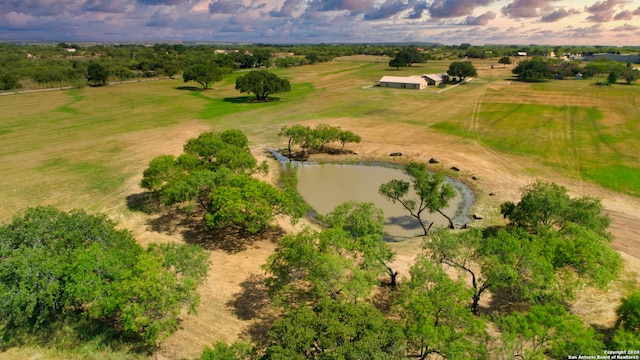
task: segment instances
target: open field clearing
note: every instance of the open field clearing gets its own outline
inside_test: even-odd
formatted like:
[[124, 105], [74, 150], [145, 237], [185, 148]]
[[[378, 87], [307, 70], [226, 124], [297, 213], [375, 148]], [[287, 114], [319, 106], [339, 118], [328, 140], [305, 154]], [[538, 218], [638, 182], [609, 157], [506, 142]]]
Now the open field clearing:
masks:
[[[480, 74], [468, 83], [440, 93], [436, 87], [420, 91], [368, 87], [384, 75], [414, 75], [446, 72], [449, 62], [433, 61], [398, 70], [388, 67], [388, 58], [357, 56], [317, 65], [271, 70], [291, 81], [292, 92], [275, 96], [281, 100], [262, 104], [247, 102], [234, 88], [236, 73], [204, 92], [178, 79], [14, 95], [0, 96], [0, 221], [8, 222], [15, 213], [28, 206], [52, 205], [64, 210], [79, 208], [106, 213], [142, 242], [194, 241], [184, 224], [174, 223], [129, 209], [143, 191], [138, 184], [150, 160], [160, 154], [179, 154], [185, 141], [207, 130], [241, 129], [248, 137], [256, 157], [267, 160], [266, 147], [281, 148], [286, 142], [276, 135], [283, 125], [327, 123], [361, 135], [363, 142], [346, 146], [358, 153], [340, 158], [324, 155], [324, 160], [389, 160], [389, 152], [403, 152], [403, 160], [427, 161], [434, 156], [441, 162], [431, 167], [466, 181], [477, 193], [477, 202], [472, 211], [485, 215], [484, 225], [502, 222], [498, 206], [506, 200], [518, 200], [520, 188], [538, 178], [568, 187], [571, 195], [600, 197], [612, 221], [613, 247], [623, 253], [626, 264], [624, 275], [607, 291], [586, 291], [573, 307], [588, 323], [611, 327], [617, 300], [640, 279], [640, 83], [602, 88], [591, 85], [595, 80], [568, 80], [531, 84], [511, 82], [510, 68], [487, 61], [473, 63]], [[202, 300], [197, 315], [186, 316], [180, 330], [164, 342], [160, 359], [196, 358], [207, 344], [262, 336], [270, 319], [263, 289], [256, 285], [264, 274], [260, 267], [276, 245], [268, 238], [256, 238], [234, 249], [218, 244], [211, 245], [211, 274], [201, 290]], [[402, 279], [420, 246], [419, 238], [392, 245], [398, 253], [396, 264]], [[56, 352], [32, 349], [12, 349], [0, 358], [61, 358]], [[449, 169], [452, 165], [462, 169], [456, 174]]]

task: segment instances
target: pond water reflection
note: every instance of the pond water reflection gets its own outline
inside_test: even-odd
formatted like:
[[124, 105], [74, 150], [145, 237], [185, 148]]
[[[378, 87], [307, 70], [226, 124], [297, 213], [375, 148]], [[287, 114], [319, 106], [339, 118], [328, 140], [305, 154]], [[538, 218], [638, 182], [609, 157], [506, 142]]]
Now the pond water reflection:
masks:
[[[317, 213], [326, 214], [342, 203], [351, 200], [363, 202], [373, 202], [377, 207], [382, 209], [386, 220], [385, 225], [386, 240], [398, 241], [422, 234], [422, 230], [418, 222], [398, 203], [392, 203], [379, 195], [378, 190], [380, 185], [394, 179], [407, 179], [406, 175], [398, 168], [383, 166], [340, 164], [299, 163], [297, 167], [298, 183], [298, 191]], [[454, 223], [460, 226], [470, 220], [468, 216], [469, 210], [474, 200], [473, 194], [467, 186], [448, 177], [445, 180], [456, 188], [457, 195], [443, 212], [452, 218]], [[435, 222], [434, 227], [441, 226], [447, 226], [448, 222], [443, 216], [437, 213], [430, 214], [424, 214], [427, 220]]]

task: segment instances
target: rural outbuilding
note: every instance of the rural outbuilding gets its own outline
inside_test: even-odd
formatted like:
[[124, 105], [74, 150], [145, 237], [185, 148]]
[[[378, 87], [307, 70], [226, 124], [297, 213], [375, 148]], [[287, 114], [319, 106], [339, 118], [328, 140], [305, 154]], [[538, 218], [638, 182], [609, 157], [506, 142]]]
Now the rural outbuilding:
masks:
[[378, 86], [383, 87], [395, 88], [410, 89], [414, 89], [419, 90], [424, 89], [428, 86], [427, 82], [424, 78], [417, 76], [402, 77], [396, 76], [383, 76], [378, 82]]
[[437, 86], [448, 80], [443, 75], [439, 74], [425, 74], [421, 76], [426, 80], [429, 86]]

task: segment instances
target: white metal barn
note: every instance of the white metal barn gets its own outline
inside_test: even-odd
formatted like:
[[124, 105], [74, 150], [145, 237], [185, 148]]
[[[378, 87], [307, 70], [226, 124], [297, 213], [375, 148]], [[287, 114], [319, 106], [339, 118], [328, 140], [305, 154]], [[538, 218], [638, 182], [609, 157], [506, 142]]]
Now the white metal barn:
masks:
[[384, 76], [378, 81], [378, 85], [381, 87], [421, 90], [426, 88], [428, 85], [425, 79], [419, 76], [399, 77], [401, 76]]

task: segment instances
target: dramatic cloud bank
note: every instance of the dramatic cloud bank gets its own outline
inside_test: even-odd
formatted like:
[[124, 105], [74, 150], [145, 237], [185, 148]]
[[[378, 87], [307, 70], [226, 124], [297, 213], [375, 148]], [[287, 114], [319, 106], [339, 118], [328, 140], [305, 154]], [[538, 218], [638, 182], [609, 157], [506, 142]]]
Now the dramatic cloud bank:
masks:
[[0, 41], [99, 41], [130, 42], [197, 41], [277, 43], [358, 43], [419, 41], [449, 44], [471, 43], [480, 45], [487, 43], [517, 44], [600, 45], [640, 45], [640, 0], [0, 0]]

